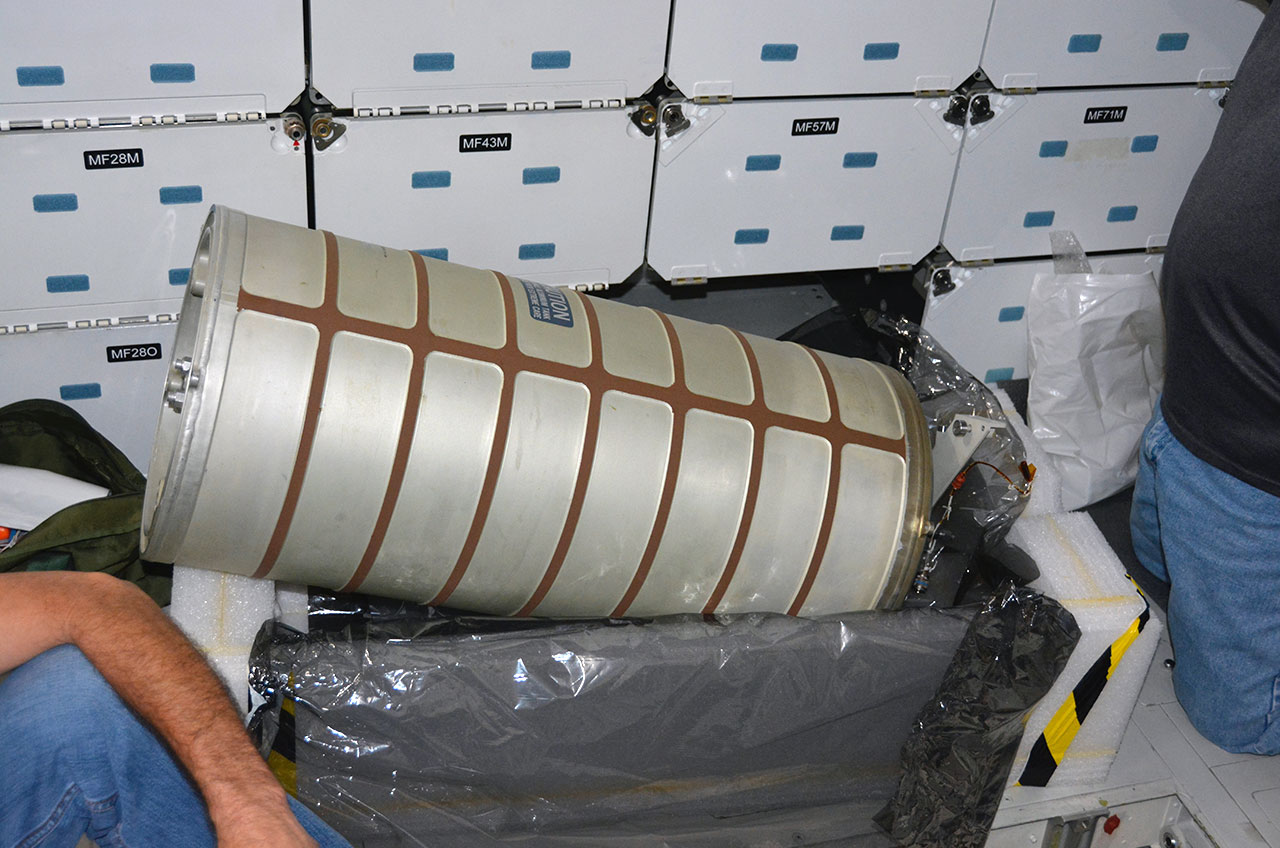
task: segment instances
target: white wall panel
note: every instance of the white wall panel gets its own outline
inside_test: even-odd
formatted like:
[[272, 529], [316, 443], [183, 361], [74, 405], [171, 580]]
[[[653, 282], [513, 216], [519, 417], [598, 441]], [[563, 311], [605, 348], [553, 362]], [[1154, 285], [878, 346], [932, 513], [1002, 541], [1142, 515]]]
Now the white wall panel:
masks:
[[677, 0], [673, 17], [668, 75], [686, 97], [760, 97], [952, 90], [977, 70], [993, 0], [953, 0], [944, 4], [929, 0], [809, 0], [799, 3], [780, 3], [775, 0]]
[[[624, 109], [353, 119], [339, 142], [315, 156], [316, 225], [346, 236], [554, 284], [586, 285], [621, 281], [642, 263], [654, 141], [635, 128]], [[481, 140], [471, 151], [462, 151], [468, 137]]]
[[18, 334], [0, 334], [0, 362], [5, 363], [4, 380], [0, 382], [0, 406], [30, 398], [45, 398], [68, 404], [122, 451], [139, 470], [146, 472], [164, 393], [163, 389], [177, 324], [173, 322], [88, 329], [61, 329]]
[[457, 90], [484, 86], [493, 89], [492, 99], [503, 101], [519, 89], [529, 89], [529, 100], [542, 88], [582, 83], [588, 97], [624, 98], [641, 96], [662, 75], [671, 0], [630, 0], [625, 3], [603, 3], [592, 0], [528, 0], [518, 3], [485, 0], [387, 0], [361, 4], [332, 0], [315, 0], [311, 3], [313, 86], [340, 107], [432, 106], [459, 102]]
[[[922, 326], [966, 369], [985, 382], [1028, 378], [1028, 344], [1026, 312], [1031, 287], [1036, 275], [1054, 273], [1053, 260], [1003, 262], [981, 267], [956, 267], [948, 268], [953, 289], [939, 293], [932, 287], [926, 301]], [[1105, 274], [1132, 274], [1153, 271], [1158, 277], [1163, 263], [1163, 254], [1132, 253], [1093, 257], [1090, 262], [1095, 272]]]
[[996, 0], [982, 65], [992, 82], [1002, 89], [1152, 83], [1187, 83], [1231, 80], [1264, 15], [1257, 5], [1246, 0], [1078, 0], [1052, 4], [1039, 0]]
[[1041, 92], [1030, 95], [992, 95], [994, 118], [967, 131], [942, 243], [960, 261], [1051, 255], [1048, 233], [1053, 230], [1072, 230], [1087, 252], [1141, 249], [1163, 246], [1184, 193], [1208, 147], [1219, 119], [1222, 90], [1186, 86]]
[[718, 105], [681, 104], [690, 127], [661, 141], [654, 191], [648, 258], [654, 269], [666, 279], [728, 276], [842, 268], [912, 265], [935, 247], [955, 169], [961, 130], [942, 120], [946, 99], [885, 98], [749, 101]]
[[[211, 204], [222, 203], [256, 214], [306, 225], [305, 160], [301, 150], [292, 150], [270, 122], [102, 130], [13, 132], [0, 134], [0, 272], [4, 278], [0, 327], [177, 311], [201, 226]], [[104, 151], [131, 166], [89, 169], [85, 162]]]
[[[214, 5], [186, 0], [132, 0], [127, 4], [82, 0], [59, 0], [55, 2], [7, 2], [0, 5], [0, 119], [7, 117], [5, 105], [40, 102], [186, 98], [238, 94], [246, 100], [241, 109], [280, 111], [304, 89], [305, 75], [303, 48], [302, 4], [293, 0], [221, 0]], [[111, 103], [104, 103], [97, 114], [115, 115]]]

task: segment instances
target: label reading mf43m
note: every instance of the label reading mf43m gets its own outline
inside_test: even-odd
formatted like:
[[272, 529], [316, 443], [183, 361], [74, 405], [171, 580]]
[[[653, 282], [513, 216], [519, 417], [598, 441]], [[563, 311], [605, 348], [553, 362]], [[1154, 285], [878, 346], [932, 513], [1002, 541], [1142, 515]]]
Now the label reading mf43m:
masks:
[[138, 168], [144, 165], [142, 148], [128, 149], [92, 150], [83, 152], [84, 165], [87, 170], [111, 169], [120, 168]]
[[477, 152], [510, 151], [512, 147], [512, 133], [496, 133], [492, 134], [459, 135], [459, 152]]
[[162, 348], [160, 343], [147, 344], [111, 346], [106, 347], [107, 363], [114, 363], [150, 360], [158, 360], [162, 358]]
[[573, 327], [573, 314], [566, 295], [560, 288], [547, 286], [520, 279], [527, 295], [530, 315], [536, 320], [565, 327]]

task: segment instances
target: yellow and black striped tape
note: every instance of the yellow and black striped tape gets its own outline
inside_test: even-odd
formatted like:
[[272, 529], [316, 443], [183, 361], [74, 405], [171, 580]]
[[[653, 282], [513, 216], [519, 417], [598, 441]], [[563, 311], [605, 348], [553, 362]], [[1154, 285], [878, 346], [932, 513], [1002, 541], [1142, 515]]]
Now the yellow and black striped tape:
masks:
[[1131, 576], [1127, 575], [1145, 604], [1144, 609], [1117, 639], [1107, 647], [1082, 677], [1065, 701], [1057, 710], [1033, 746], [1017, 785], [1042, 787], [1046, 785], [1062, 761], [1069, 747], [1125, 653], [1145, 627], [1150, 617], [1150, 604]]
[[296, 701], [287, 694], [282, 697], [282, 706], [279, 717], [279, 726], [267, 758], [268, 766], [286, 791], [292, 796], [297, 796], [296, 733]]

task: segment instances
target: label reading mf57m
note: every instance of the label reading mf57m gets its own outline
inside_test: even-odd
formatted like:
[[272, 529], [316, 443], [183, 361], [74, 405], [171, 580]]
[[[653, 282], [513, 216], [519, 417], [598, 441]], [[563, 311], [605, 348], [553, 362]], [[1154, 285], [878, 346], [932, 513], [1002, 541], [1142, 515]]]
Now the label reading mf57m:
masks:
[[530, 315], [536, 320], [565, 327], [573, 327], [572, 311], [565, 293], [558, 288], [546, 286], [520, 279], [528, 298]]
[[143, 167], [143, 152], [141, 148], [127, 149], [93, 150], [83, 151], [84, 165], [87, 170]]
[[1113, 123], [1125, 122], [1128, 106], [1111, 106], [1109, 107], [1093, 107], [1086, 109], [1084, 124]]
[[827, 118], [817, 118], [797, 119], [793, 120], [791, 136], [803, 136], [837, 134], [839, 125], [839, 117], [829, 117]]
[[107, 363], [152, 360], [158, 360], [162, 358], [162, 349], [159, 343], [147, 344], [112, 346], [106, 348]]
[[510, 151], [512, 146], [512, 133], [487, 134], [459, 135], [459, 148], [460, 152]]

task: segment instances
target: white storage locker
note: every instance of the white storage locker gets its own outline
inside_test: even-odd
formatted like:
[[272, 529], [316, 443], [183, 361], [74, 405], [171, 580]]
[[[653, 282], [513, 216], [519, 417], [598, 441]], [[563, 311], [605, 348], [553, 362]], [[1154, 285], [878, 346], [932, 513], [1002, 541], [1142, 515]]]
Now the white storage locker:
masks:
[[0, 326], [35, 325], [177, 312], [200, 229], [211, 203], [222, 203], [261, 215], [306, 225], [305, 155], [286, 141], [274, 122], [184, 125], [153, 128], [14, 132], [0, 133], [0, 270], [5, 280]]
[[1264, 15], [1255, 4], [1240, 0], [1077, 0], [1067, 3], [1047, 3], [1042, 0], [996, 0], [981, 66], [994, 84], [1005, 90], [1014, 89], [1154, 83], [1209, 83], [1230, 81]]
[[952, 90], [978, 69], [992, 0], [954, 0], [945, 4], [926, 0], [814, 0], [787, 4], [766, 0], [676, 0], [667, 75], [688, 98], [897, 93]]
[[4, 379], [0, 384], [0, 406], [30, 398], [45, 398], [65, 403], [81, 414], [96, 429], [122, 450], [134, 465], [145, 473], [164, 394], [164, 386], [177, 324], [173, 320], [165, 323], [145, 323], [88, 329], [57, 329], [15, 334], [0, 333], [0, 361], [5, 362]]
[[419, 252], [430, 257], [486, 268], [545, 283], [588, 286], [622, 281], [642, 263], [654, 144], [632, 122], [626, 109], [598, 109], [351, 120], [339, 142], [315, 155], [314, 188], [316, 226], [353, 238]]
[[968, 128], [942, 240], [945, 247], [961, 262], [1050, 255], [1049, 231], [1073, 230], [1087, 252], [1145, 249], [1163, 246], [1186, 188], [1208, 148], [1221, 113], [1222, 90], [1181, 86], [1044, 92], [1028, 95], [990, 95], [993, 119]]
[[[675, 280], [843, 268], [911, 266], [936, 246], [956, 163], [961, 129], [945, 122], [946, 99], [878, 98], [764, 100], [714, 104], [675, 103], [665, 106], [651, 216], [648, 261], [663, 278]], [[678, 108], [683, 120], [672, 123], [673, 109]]]
[[585, 99], [620, 99], [640, 96], [662, 76], [671, 0], [631, 0], [625, 3], [601, 3], [594, 0], [528, 0], [520, 3], [441, 0], [384, 0], [378, 3], [356, 4], [335, 0], [313, 0], [311, 7], [312, 84], [338, 106], [360, 110], [410, 106], [433, 109], [462, 102], [484, 102], [486, 95], [459, 97], [458, 89], [492, 89], [492, 101], [544, 99], [544, 89], [581, 83]]
[[[8, 106], [30, 103], [186, 98], [233, 95], [245, 96], [242, 110], [282, 110], [303, 90], [305, 79], [301, 4], [292, 0], [222, 0], [214, 6], [189, 0], [134, 0], [127, 4], [82, 0], [60, 0], [56, 3], [8, 2], [0, 7], [0, 119], [7, 118]], [[92, 115], [119, 115], [108, 102]]]
[[[921, 325], [967, 370], [987, 383], [1028, 377], [1028, 345], [1026, 311], [1031, 286], [1037, 274], [1054, 273], [1053, 260], [1002, 262], [990, 266], [968, 267], [954, 266], [947, 269], [941, 285], [931, 281]], [[1158, 278], [1163, 262], [1163, 254], [1129, 253], [1094, 257], [1090, 261], [1095, 272], [1106, 274], [1134, 274], [1152, 271]]]

